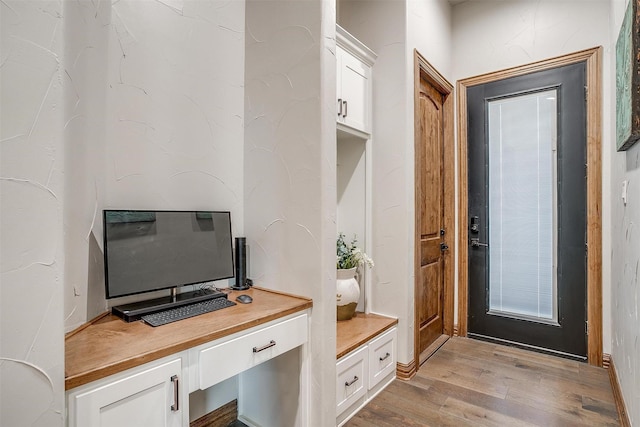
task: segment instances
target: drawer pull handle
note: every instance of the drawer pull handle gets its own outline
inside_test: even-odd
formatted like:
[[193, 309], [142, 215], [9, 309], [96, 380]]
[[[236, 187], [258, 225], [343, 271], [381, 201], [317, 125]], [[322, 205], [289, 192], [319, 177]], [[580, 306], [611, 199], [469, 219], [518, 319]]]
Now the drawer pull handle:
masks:
[[387, 352], [384, 357], [380, 357], [379, 359], [381, 362], [385, 360], [389, 357], [390, 357], [390, 353], [388, 352]]
[[173, 412], [179, 411], [179, 379], [177, 375], [173, 375], [170, 380], [173, 384], [174, 394], [174, 404], [171, 405], [171, 411], [175, 411]]
[[345, 386], [348, 387], [352, 385], [360, 379], [356, 376], [354, 376], [353, 380], [345, 382]]
[[273, 340], [272, 339], [269, 343], [261, 347], [253, 347], [253, 353], [257, 353], [267, 349], [276, 345], [276, 342]]
[[338, 112], [338, 116], [339, 118], [342, 114], [343, 108], [343, 104], [342, 99], [339, 98], [338, 101], [339, 110]]

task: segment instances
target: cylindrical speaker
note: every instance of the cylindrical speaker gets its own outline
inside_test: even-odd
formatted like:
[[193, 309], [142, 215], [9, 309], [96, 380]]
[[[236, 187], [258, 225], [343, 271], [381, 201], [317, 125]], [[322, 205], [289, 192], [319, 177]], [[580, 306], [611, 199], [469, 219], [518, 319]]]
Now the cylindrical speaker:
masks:
[[244, 290], [249, 288], [247, 281], [246, 251], [246, 237], [236, 237], [235, 240], [235, 285], [231, 288], [238, 290]]

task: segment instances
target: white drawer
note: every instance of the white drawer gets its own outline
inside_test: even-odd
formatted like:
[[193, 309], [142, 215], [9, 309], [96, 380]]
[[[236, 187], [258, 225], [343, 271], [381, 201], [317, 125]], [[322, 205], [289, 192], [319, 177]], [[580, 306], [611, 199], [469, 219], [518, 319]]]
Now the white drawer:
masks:
[[336, 389], [337, 415], [338, 415], [348, 408], [357, 400], [366, 395], [367, 388], [366, 384], [367, 366], [368, 362], [367, 351], [367, 347], [364, 347], [340, 359], [337, 363], [336, 376], [337, 374]]
[[307, 313], [222, 343], [205, 348], [198, 352], [198, 380], [200, 389], [205, 389], [224, 380], [307, 342], [308, 338], [308, 330]]
[[396, 370], [396, 329], [395, 327], [373, 340], [368, 344], [369, 354], [369, 389], [373, 388], [379, 382], [388, 375]]

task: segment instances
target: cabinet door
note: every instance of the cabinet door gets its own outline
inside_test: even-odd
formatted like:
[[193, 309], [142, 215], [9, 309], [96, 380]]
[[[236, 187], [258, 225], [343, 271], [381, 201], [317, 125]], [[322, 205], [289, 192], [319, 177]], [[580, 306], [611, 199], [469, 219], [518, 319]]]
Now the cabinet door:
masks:
[[395, 372], [396, 368], [396, 328], [394, 328], [371, 341], [368, 345], [369, 351], [369, 390], [390, 374]]
[[343, 112], [342, 86], [342, 67], [343, 57], [348, 55], [345, 51], [338, 46], [336, 49], [336, 60], [337, 64], [336, 77], [337, 101], [337, 105], [336, 109], [337, 115], [337, 122], [341, 124], [344, 120], [342, 116]]
[[367, 367], [368, 359], [367, 354], [368, 350], [366, 346], [349, 354], [338, 361], [336, 367], [336, 407], [338, 416], [358, 400], [364, 397], [367, 391]]
[[104, 384], [77, 394], [72, 394], [69, 400], [70, 410], [70, 426], [131, 427], [137, 426], [176, 427], [181, 426], [183, 413], [179, 381], [181, 370], [181, 359], [177, 359]]
[[341, 121], [346, 125], [370, 134], [370, 119], [371, 95], [370, 90], [371, 68], [359, 60], [348, 53], [343, 51], [341, 55], [340, 79], [340, 94], [339, 98], [343, 100]]

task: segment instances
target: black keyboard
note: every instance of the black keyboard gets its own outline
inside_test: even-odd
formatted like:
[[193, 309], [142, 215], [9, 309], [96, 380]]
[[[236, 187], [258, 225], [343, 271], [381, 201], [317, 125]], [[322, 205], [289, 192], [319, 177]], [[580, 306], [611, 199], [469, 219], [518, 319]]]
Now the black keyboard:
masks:
[[236, 305], [236, 303], [225, 298], [221, 297], [222, 298], [216, 298], [193, 304], [183, 306], [147, 315], [141, 317], [142, 320], [154, 327], [170, 323], [202, 314], [218, 310]]

